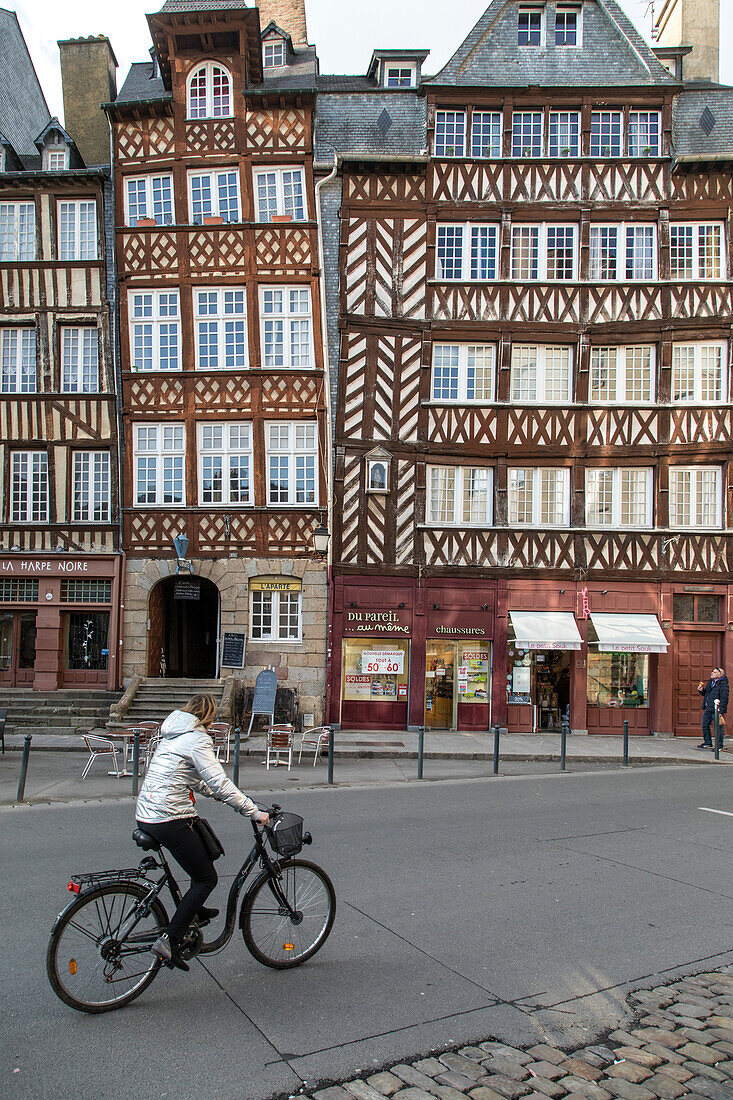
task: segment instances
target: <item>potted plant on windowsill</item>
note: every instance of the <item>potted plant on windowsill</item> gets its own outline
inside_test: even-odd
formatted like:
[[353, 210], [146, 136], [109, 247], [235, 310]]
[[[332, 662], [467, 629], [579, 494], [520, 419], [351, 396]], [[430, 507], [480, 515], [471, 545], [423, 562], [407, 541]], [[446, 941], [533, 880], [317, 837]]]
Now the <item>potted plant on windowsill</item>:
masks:
[[136, 221], [136, 228], [145, 227], [153, 227], [157, 225], [155, 218], [138, 218]]
[[283, 214], [275, 214], [271, 215], [270, 221], [273, 223], [287, 223], [292, 221], [292, 214], [288, 213]]
[[209, 226], [221, 225], [225, 223], [221, 216], [216, 216], [210, 215], [208, 216], [204, 216], [203, 221], [204, 225]]

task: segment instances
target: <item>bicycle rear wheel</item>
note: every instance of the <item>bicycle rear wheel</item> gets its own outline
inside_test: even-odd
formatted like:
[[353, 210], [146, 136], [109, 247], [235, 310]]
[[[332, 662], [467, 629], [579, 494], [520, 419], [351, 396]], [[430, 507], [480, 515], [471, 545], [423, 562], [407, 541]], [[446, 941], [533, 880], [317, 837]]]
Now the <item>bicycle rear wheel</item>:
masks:
[[[77, 1010], [89, 1013], [100, 1013], [125, 1006], [144, 991], [157, 975], [161, 962], [150, 952], [149, 948], [168, 920], [159, 898], [154, 900], [147, 914], [139, 915], [134, 911], [149, 891], [138, 883], [121, 881], [86, 891], [61, 914], [54, 927], [47, 951], [47, 972], [52, 988], [60, 999]], [[126, 934], [121, 929], [131, 922], [135, 923]]]
[[336, 901], [334, 888], [328, 875], [315, 864], [304, 860], [293, 859], [281, 862], [277, 885], [296, 914], [294, 918], [278, 897], [273, 885], [271, 872], [266, 871], [257, 879], [243, 901], [240, 919], [240, 925], [247, 948], [258, 961], [271, 968], [286, 969], [300, 965], [310, 958], [322, 947], [331, 931], [335, 915]]

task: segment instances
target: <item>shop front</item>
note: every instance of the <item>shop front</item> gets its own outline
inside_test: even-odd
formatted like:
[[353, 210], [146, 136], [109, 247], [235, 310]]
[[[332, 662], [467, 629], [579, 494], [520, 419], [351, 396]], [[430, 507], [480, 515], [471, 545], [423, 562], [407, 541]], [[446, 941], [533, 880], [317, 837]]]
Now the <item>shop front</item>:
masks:
[[629, 734], [651, 734], [650, 673], [652, 665], [656, 666], [655, 654], [666, 654], [669, 644], [655, 614], [627, 614], [591, 612], [589, 618], [587, 669], [587, 721], [589, 733], [622, 733], [624, 720], [629, 722]]
[[0, 683], [6, 686], [25, 686], [38, 690], [72, 687], [111, 689], [118, 687], [118, 663], [121, 556], [60, 554], [44, 556], [9, 554], [0, 556]]
[[570, 718], [571, 685], [573, 669], [572, 654], [582, 649], [582, 639], [572, 612], [532, 611], [510, 611], [508, 618], [507, 661], [507, 727], [513, 732], [559, 732], [564, 717]]
[[429, 729], [468, 731], [489, 729], [491, 722], [492, 649], [493, 627], [493, 591], [487, 591], [478, 586], [470, 588], [431, 586], [428, 590], [427, 636], [425, 646], [424, 709], [422, 724]]

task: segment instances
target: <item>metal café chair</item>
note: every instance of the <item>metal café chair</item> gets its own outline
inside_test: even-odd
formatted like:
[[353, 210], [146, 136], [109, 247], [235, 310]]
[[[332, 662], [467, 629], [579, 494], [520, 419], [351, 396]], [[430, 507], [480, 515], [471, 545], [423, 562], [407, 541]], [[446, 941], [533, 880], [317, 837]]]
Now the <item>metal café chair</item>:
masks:
[[117, 758], [117, 748], [112, 740], [94, 735], [84, 735], [83, 738], [91, 755], [83, 770], [81, 778], [86, 780], [95, 759], [99, 757], [111, 757], [115, 776], [119, 779], [120, 773]]
[[221, 751], [224, 749], [225, 755], [225, 762], [229, 763], [230, 757], [230, 752], [232, 731], [232, 727], [229, 723], [223, 722], [213, 722], [209, 730], [216, 750], [217, 759], [220, 758]]
[[303, 750], [314, 750], [313, 767], [317, 763], [322, 750], [327, 745], [330, 731], [330, 727], [326, 726], [319, 726], [307, 730], [303, 732], [300, 744], [300, 749], [298, 759], [298, 764], [300, 764]]
[[282, 725], [270, 727], [267, 732], [266, 768], [270, 769], [270, 761], [274, 758], [273, 766], [278, 766], [281, 756], [285, 756], [287, 760], [287, 767], [290, 771], [292, 760], [294, 727], [283, 723]]

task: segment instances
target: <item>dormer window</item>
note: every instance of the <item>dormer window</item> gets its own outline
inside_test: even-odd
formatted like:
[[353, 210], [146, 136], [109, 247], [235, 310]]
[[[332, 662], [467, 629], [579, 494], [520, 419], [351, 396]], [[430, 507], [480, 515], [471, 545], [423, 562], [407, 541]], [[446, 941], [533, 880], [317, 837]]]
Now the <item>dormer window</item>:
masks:
[[214, 62], [207, 62], [195, 68], [188, 80], [188, 119], [213, 118], [232, 117], [232, 94], [231, 77], [226, 69]]
[[44, 150], [44, 170], [51, 172], [56, 172], [68, 170], [69, 165], [69, 159], [68, 150], [64, 147], [51, 147]]
[[575, 46], [580, 45], [580, 19], [581, 11], [578, 7], [557, 5], [555, 16], [555, 46]]
[[543, 9], [539, 7], [525, 7], [518, 10], [518, 46], [542, 46], [542, 31]]
[[276, 39], [264, 43], [263, 48], [263, 64], [264, 68], [269, 68], [282, 67], [286, 65], [286, 52], [284, 40]]
[[384, 81], [385, 86], [390, 88], [409, 87], [415, 87], [416, 66], [405, 64], [386, 65]]

